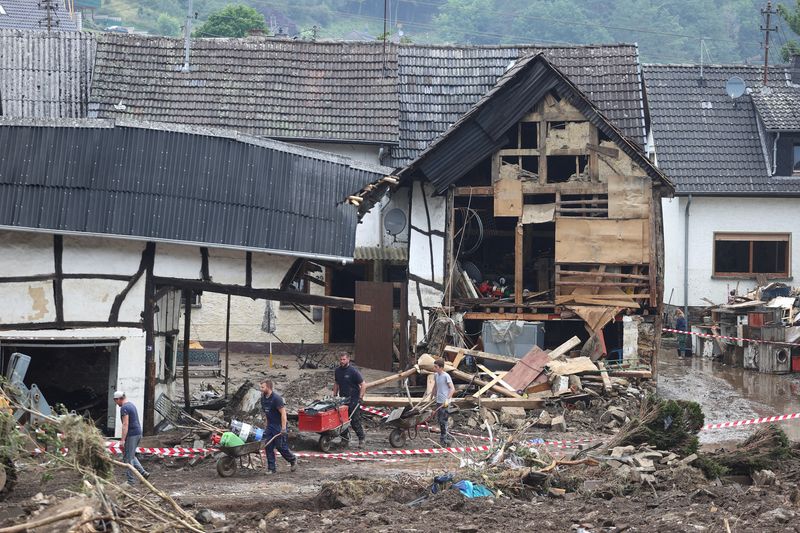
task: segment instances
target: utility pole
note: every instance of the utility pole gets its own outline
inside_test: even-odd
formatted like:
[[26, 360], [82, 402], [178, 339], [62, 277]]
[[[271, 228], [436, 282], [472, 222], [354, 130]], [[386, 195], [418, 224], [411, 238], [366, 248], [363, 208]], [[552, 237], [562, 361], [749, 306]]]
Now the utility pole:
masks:
[[46, 23], [47, 30], [48, 32], [52, 31], [52, 26], [59, 26], [59, 21], [54, 19], [54, 14], [58, 6], [53, 0], [41, 0], [38, 4], [39, 9], [45, 10], [46, 17], [38, 21], [39, 25]]
[[189, 72], [190, 68], [191, 31], [191, 27], [193, 15], [193, 0], [188, 0], [187, 13], [185, 25], [184, 59], [184, 63], [182, 68], [182, 72]]
[[383, 74], [385, 78], [387, 74], [386, 54], [387, 34], [387, 22], [388, 4], [388, 0], [384, 0], [384, 6], [383, 29]]
[[772, 8], [772, 4], [770, 0], [768, 0], [766, 8], [760, 12], [765, 16], [765, 25], [761, 27], [761, 30], [765, 32], [764, 51], [763, 85], [768, 86], [769, 56], [769, 47], [770, 33], [778, 30], [777, 26], [770, 27], [771, 15], [776, 14], [776, 13]]

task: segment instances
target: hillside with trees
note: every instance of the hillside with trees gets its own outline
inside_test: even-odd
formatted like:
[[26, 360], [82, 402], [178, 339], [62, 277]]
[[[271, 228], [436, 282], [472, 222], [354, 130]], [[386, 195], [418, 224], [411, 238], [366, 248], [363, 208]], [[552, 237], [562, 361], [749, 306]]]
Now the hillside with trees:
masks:
[[[723, 63], [760, 62], [763, 57], [763, 0], [558, 0], [389, 0], [387, 17], [390, 36], [407, 41], [425, 43], [496, 44], [526, 43], [573, 44], [637, 42], [644, 62], [699, 62], [702, 51], [704, 62]], [[380, 0], [239, 0], [263, 16], [268, 32], [310, 38], [375, 39], [383, 33], [384, 2]], [[122, 18], [121, 25], [156, 34], [179, 35], [186, 16], [188, 0], [103, 0], [97, 14]], [[772, 59], [780, 61], [780, 47], [792, 48], [796, 35], [791, 29], [800, 29], [799, 0], [787, 0], [772, 19], [779, 29], [772, 34], [775, 52]], [[195, 29], [232, 3], [228, 0], [194, 0]], [[215, 27], [222, 25], [218, 18]], [[222, 36], [205, 32], [209, 36]]]

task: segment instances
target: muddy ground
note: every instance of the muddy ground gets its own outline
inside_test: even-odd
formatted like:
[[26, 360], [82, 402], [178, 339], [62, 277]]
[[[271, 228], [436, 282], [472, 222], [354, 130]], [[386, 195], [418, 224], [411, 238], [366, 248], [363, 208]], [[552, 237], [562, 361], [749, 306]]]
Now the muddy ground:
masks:
[[[298, 471], [292, 474], [283, 460], [278, 458], [279, 473], [270, 477], [258, 463], [253, 469], [243, 468], [232, 478], [219, 478], [212, 458], [191, 466], [187, 460], [145, 458], [143, 462], [152, 473], [151, 481], [195, 513], [207, 508], [225, 514], [225, 520], [207, 526], [208, 531], [553, 531], [800, 531], [800, 489], [800, 460], [790, 459], [775, 465], [779, 485], [755, 488], [747, 478], [708, 481], [695, 467], [684, 466], [659, 470], [652, 485], [624, 480], [610, 466], [559, 466], [557, 478], [568, 491], [562, 498], [546, 494], [529, 494], [522, 499], [504, 496], [468, 500], [452, 489], [432, 496], [427, 488], [435, 476], [449, 471], [458, 474], [460, 459], [450, 454], [358, 461], [308, 458], [301, 460]], [[231, 392], [246, 378], [256, 382], [263, 377], [273, 378], [292, 409], [330, 393], [332, 369], [298, 370], [293, 358], [275, 357], [276, 367], [270, 370], [263, 358], [238, 354], [232, 356]], [[667, 356], [661, 373], [662, 393], [676, 396], [682, 390], [708, 409], [707, 421], [718, 421], [759, 413], [764, 408], [722, 387], [710, 374], [688, 371], [684, 362], [670, 363]], [[67, 474], [43, 481], [36, 461], [26, 464], [15, 492], [0, 507], [0, 526], [18, 522], [36, 507], [30, 502], [37, 492], [66, 494], [79, 488], [79, 480]], [[584, 437], [603, 439], [611, 434], [598, 423], [606, 405], [599, 401], [593, 408], [567, 411], [568, 432], [534, 429], [529, 437], [557, 440]], [[376, 420], [367, 418], [367, 449], [388, 450], [388, 433]], [[316, 436], [291, 434], [291, 447], [298, 451], [316, 451]], [[740, 441], [744, 433], [729, 432], [705, 442], [704, 449]], [[436, 436], [424, 434], [409, 444], [410, 448], [431, 446]], [[193, 388], [200, 389], [201, 381], [221, 387], [221, 378], [193, 378]], [[568, 457], [579, 450], [547, 448], [552, 455]], [[367, 371], [366, 379], [379, 378], [383, 373]], [[408, 504], [426, 494], [429, 498], [415, 505]], [[481, 443], [461, 437], [461, 444]], [[464, 432], [476, 432], [473, 428], [461, 427]], [[480, 453], [467, 458], [481, 459]]]

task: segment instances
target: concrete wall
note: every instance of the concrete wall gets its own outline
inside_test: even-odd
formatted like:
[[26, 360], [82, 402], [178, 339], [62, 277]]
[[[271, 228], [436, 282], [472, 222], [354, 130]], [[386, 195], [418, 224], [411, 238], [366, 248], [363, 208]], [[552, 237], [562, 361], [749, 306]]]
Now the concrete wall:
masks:
[[[743, 198], [693, 197], [690, 208], [689, 231], [688, 306], [708, 305], [701, 298], [707, 298], [717, 303], [726, 302], [728, 290], [735, 289], [738, 281], [740, 294], [756, 286], [755, 279], [713, 278], [714, 232], [770, 232], [791, 234], [791, 274], [794, 279], [800, 274], [800, 243], [795, 241], [800, 234], [794, 231], [797, 227], [797, 214], [800, 207], [800, 199], [790, 198]], [[687, 200], [686, 196], [663, 200], [665, 248], [665, 303], [669, 302], [672, 293], [672, 305], [684, 305], [684, 217]]]

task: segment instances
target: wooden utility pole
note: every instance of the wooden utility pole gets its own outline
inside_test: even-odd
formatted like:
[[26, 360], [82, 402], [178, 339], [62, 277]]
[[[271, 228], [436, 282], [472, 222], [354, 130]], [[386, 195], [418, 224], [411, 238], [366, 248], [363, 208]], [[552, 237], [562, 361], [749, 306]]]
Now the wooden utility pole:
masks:
[[771, 16], [776, 13], [772, 8], [771, 0], [767, 4], [766, 9], [762, 10], [762, 13], [765, 17], [765, 25], [761, 27], [761, 30], [765, 32], [764, 51], [763, 83], [764, 86], [768, 85], [769, 57], [769, 49], [770, 33], [778, 30], [777, 26], [773, 27], [770, 26]]

